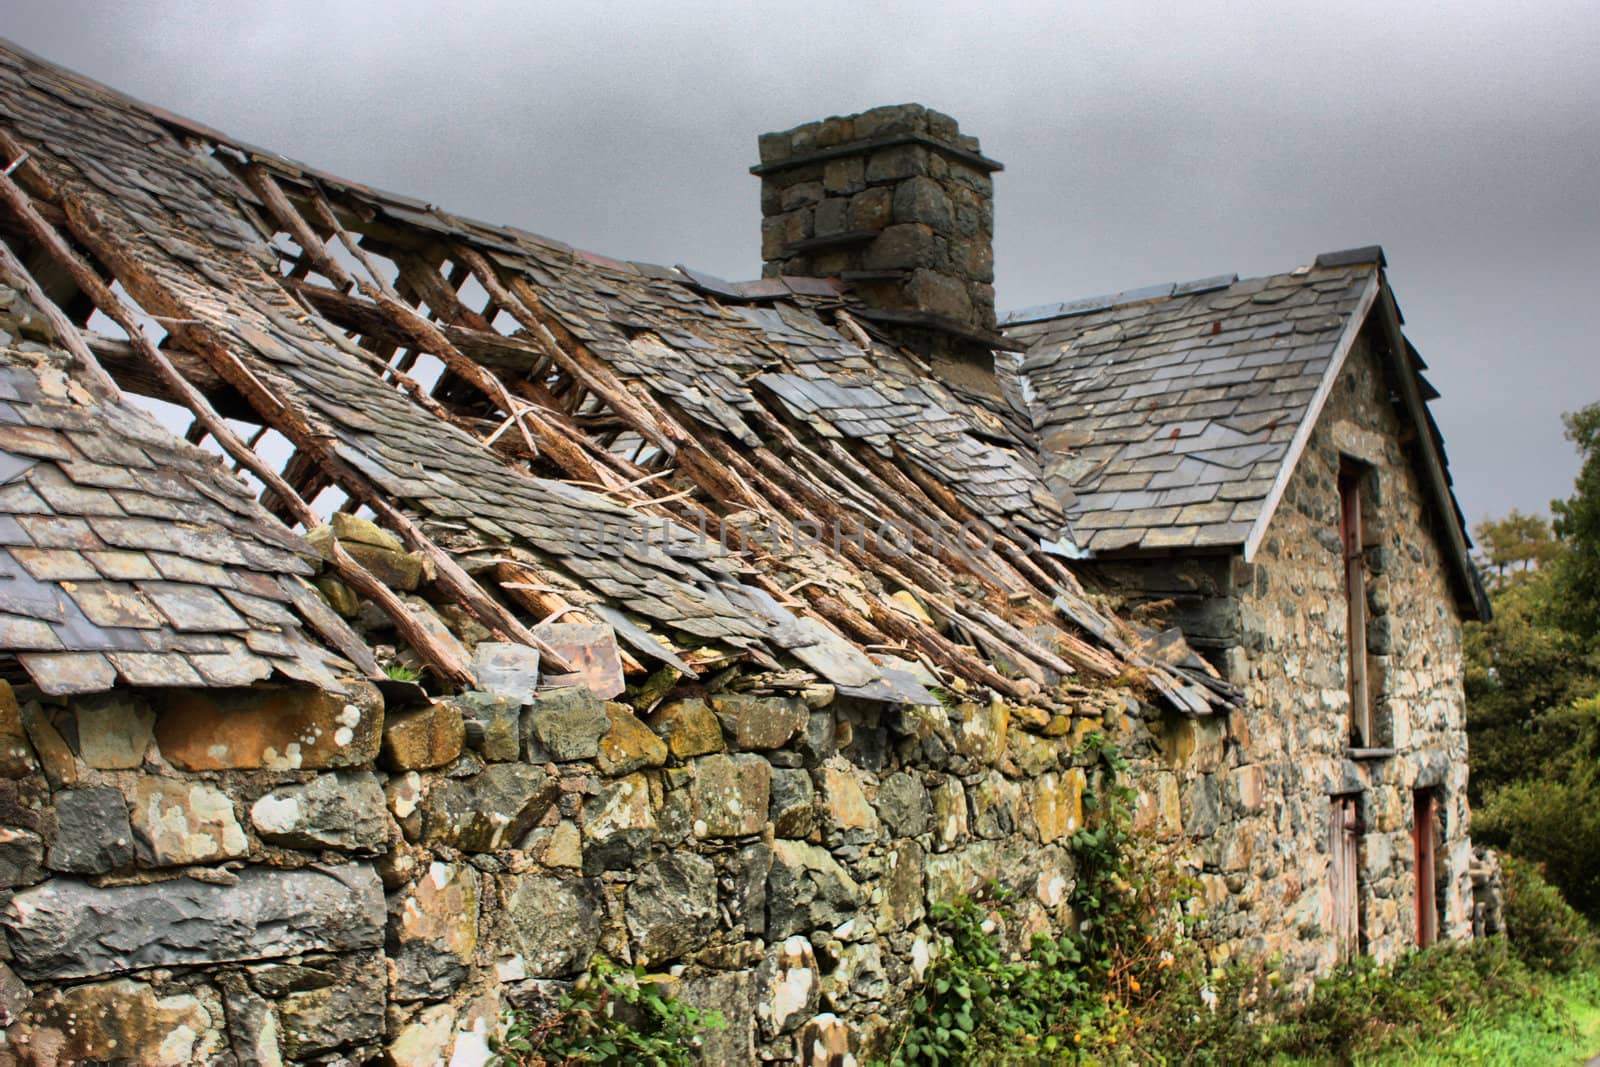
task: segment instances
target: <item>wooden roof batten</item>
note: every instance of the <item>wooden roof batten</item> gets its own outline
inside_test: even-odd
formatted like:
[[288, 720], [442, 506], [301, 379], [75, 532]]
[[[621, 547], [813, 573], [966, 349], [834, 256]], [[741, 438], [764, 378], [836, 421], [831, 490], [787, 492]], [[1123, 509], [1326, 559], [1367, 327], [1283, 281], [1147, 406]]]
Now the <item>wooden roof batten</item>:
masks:
[[[786, 285], [787, 296], [710, 297], [679, 271], [611, 261], [299, 168], [0, 48], [0, 62], [25, 84], [28, 104], [87, 134], [65, 138], [5, 107], [8, 159], [28, 153], [33, 181], [49, 185], [72, 237], [138, 304], [95, 300], [118, 325], [151, 314], [170, 330], [163, 349], [129, 329], [129, 341], [85, 340], [78, 362], [98, 366], [97, 350], [128, 383], [181, 399], [205, 432], [306, 526], [317, 520], [304, 495], [228, 429], [212, 400], [234, 396], [293, 445], [297, 459], [371, 511], [436, 569], [439, 589], [495, 634], [539, 648], [542, 639], [508, 607], [632, 613], [650, 624], [661, 655], [681, 656], [684, 634], [712, 639], [768, 665], [789, 656], [848, 691], [923, 698], [862, 650], [892, 648], [942, 682], [958, 677], [1014, 700], [1039, 700], [1064, 677], [1138, 678], [1192, 714], [1228, 702], [1227, 689], [1202, 667], [1158, 662], [1141, 653], [1139, 634], [1091, 603], [1066, 565], [1041, 549], [1034, 531], [1059, 528], [1061, 511], [1041, 485], [1028, 445], [918, 369], [917, 359], [851, 318], [836, 288]], [[798, 519], [859, 533], [897, 517], [930, 516], [951, 529], [975, 522], [958, 547], [914, 528], [915, 555], [894, 554], [870, 538], [779, 554], [731, 529], [744, 513], [765, 524]], [[701, 527], [729, 544], [603, 545], [588, 527], [611, 521], [656, 535]], [[475, 395], [461, 401], [408, 375], [381, 352], [430, 354]], [[271, 230], [289, 233], [317, 276], [283, 277]], [[614, 452], [605, 438], [621, 430], [650, 447], [659, 466], [647, 469]], [[360, 230], [381, 228], [402, 272], [392, 283]], [[157, 187], [134, 221], [128, 204], [151, 195], [116, 170], [131, 158]], [[456, 290], [469, 279], [482, 288], [496, 317], [460, 305]], [[891, 599], [904, 590], [949, 621], [934, 627]], [[469, 678], [441, 655], [435, 671], [467, 685]], [[551, 396], [544, 374], [558, 376], [566, 401]], [[429, 531], [457, 530], [448, 551]], [[491, 323], [502, 311], [516, 324], [506, 334]], [[80, 97], [73, 111], [62, 110], [61, 92]], [[332, 254], [336, 244], [368, 277]], [[152, 137], [163, 128], [189, 144]]]

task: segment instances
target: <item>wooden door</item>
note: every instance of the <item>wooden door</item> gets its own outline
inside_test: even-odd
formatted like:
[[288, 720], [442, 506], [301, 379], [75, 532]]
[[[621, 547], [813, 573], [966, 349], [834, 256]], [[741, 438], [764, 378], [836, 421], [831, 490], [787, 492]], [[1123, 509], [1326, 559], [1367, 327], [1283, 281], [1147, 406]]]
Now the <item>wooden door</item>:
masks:
[[1436, 851], [1437, 845], [1437, 799], [1433, 790], [1417, 790], [1415, 796], [1413, 832], [1415, 884], [1416, 944], [1424, 948], [1434, 943], [1438, 936]]
[[1360, 953], [1359, 864], [1359, 846], [1360, 830], [1358, 797], [1353, 795], [1336, 795], [1331, 798], [1330, 835], [1330, 881], [1332, 900], [1332, 925], [1340, 961], [1352, 959]]

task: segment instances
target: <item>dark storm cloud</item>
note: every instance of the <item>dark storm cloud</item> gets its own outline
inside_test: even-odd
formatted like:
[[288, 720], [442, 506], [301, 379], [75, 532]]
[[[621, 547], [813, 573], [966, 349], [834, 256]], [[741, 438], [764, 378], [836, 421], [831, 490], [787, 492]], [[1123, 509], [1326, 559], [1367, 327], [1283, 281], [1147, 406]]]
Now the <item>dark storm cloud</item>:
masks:
[[954, 114], [1008, 169], [997, 181], [997, 274], [1001, 306], [1017, 306], [1232, 270], [1247, 274], [1283, 270], [1327, 250], [1381, 241], [1415, 341], [1445, 397], [1435, 404], [1468, 518], [1543, 506], [1569, 490], [1576, 461], [1558, 426], [1560, 412], [1600, 398], [1600, 193], [1600, 23], [1588, 2], [1523, 5], [1190, 5], [990, 4], [966, 6], [832, 4], [321, 4], [181, 5], [61, 3], [13, 5], [0, 31], [32, 50], [148, 100], [340, 174], [430, 199], [465, 214], [518, 224], [600, 252], [748, 277], [758, 272], [756, 182], [746, 174], [757, 132], [884, 103], [918, 100]]

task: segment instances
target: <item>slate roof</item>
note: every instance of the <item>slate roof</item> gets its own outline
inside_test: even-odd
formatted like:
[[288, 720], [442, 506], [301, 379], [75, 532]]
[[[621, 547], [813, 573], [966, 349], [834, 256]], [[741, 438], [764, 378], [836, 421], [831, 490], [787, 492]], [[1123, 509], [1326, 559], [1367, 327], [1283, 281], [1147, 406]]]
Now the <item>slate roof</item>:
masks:
[[[773, 666], [786, 654], [848, 694], [926, 702], [930, 694], [863, 647], [884, 646], [1016, 696], [1026, 689], [986, 664], [994, 656], [1043, 681], [1079, 670], [1114, 678], [1134, 663], [1175, 706], [1197, 713], [1228, 697], [1214, 673], [1180, 655], [1156, 664], [1137, 651], [1142, 636], [1092, 605], [1070, 573], [1036, 544], [1061, 533], [1064, 515], [1009, 421], [951, 390], [879, 328], [852, 320], [836, 283], [778, 278], [734, 286], [692, 271], [609, 260], [518, 229], [463, 219], [419, 201], [339, 180], [144, 105], [10, 48], [0, 47], [0, 123], [30, 155], [26, 168], [77, 210], [75, 235], [110, 262], [140, 304], [179, 321], [167, 346], [223, 402], [288, 436], [317, 473], [361, 502], [391, 504], [481, 576], [506, 560], [538, 567], [542, 588], [611, 621], [638, 653], [692, 669], [687, 650], [709, 641]], [[688, 533], [708, 514], [717, 523], [750, 518], [767, 528], [800, 520], [874, 527], [935, 517], [951, 527], [969, 520], [1008, 532], [996, 545], [959, 553], [921, 539], [908, 554], [862, 543], [798, 548], [728, 547]], [[549, 447], [518, 456], [504, 414], [451, 374], [420, 400], [396, 384], [419, 351], [424, 319], [523, 396]], [[317, 275], [307, 249], [293, 247], [267, 187], [311, 208], [313, 243], [337, 215], [375, 256], [390, 256], [406, 311]], [[482, 312], [455, 306], [472, 261], [487, 262], [525, 316], [520, 327], [497, 296]], [[951, 636], [906, 613], [890, 594], [905, 587], [957, 627]], [[591, 465], [596, 476], [560, 476], [570, 463]], [[1053, 622], [1053, 637], [1026, 637]]]
[[1247, 281], [1225, 276], [1014, 313], [1002, 322], [1007, 335], [1029, 345], [1018, 372], [1041, 446], [1046, 480], [1067, 507], [1076, 545], [1086, 551], [1239, 548], [1269, 513], [1275, 488], [1294, 461], [1291, 449], [1318, 392], [1339, 366], [1379, 289], [1379, 250], [1372, 248], [1322, 258], [1312, 267]]
[[0, 344], [0, 649], [14, 655], [43, 692], [60, 694], [108, 689], [114, 682], [143, 686], [245, 685], [276, 675], [333, 689], [353, 665], [326, 650], [301, 614], [359, 644], [305, 583], [315, 551], [276, 521], [212, 455], [179, 440], [144, 413], [121, 402], [96, 402], [37, 354]]

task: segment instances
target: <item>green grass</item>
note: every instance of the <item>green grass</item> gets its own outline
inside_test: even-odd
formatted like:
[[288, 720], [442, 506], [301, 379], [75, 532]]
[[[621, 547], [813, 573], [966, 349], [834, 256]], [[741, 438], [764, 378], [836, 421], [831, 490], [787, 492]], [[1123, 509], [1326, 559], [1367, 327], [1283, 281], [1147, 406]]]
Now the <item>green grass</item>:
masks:
[[[1459, 1026], [1431, 1041], [1414, 1032], [1396, 1033], [1383, 1051], [1357, 1058], [1358, 1067], [1456, 1067], [1463, 1064], [1490, 1067], [1579, 1067], [1600, 1052], [1600, 972], [1586, 972], [1568, 976], [1542, 978], [1542, 996], [1524, 1009], [1510, 1013], [1475, 1010], [1464, 1015]], [[1282, 1067], [1311, 1067], [1319, 1061], [1291, 1059], [1280, 1061]]]

